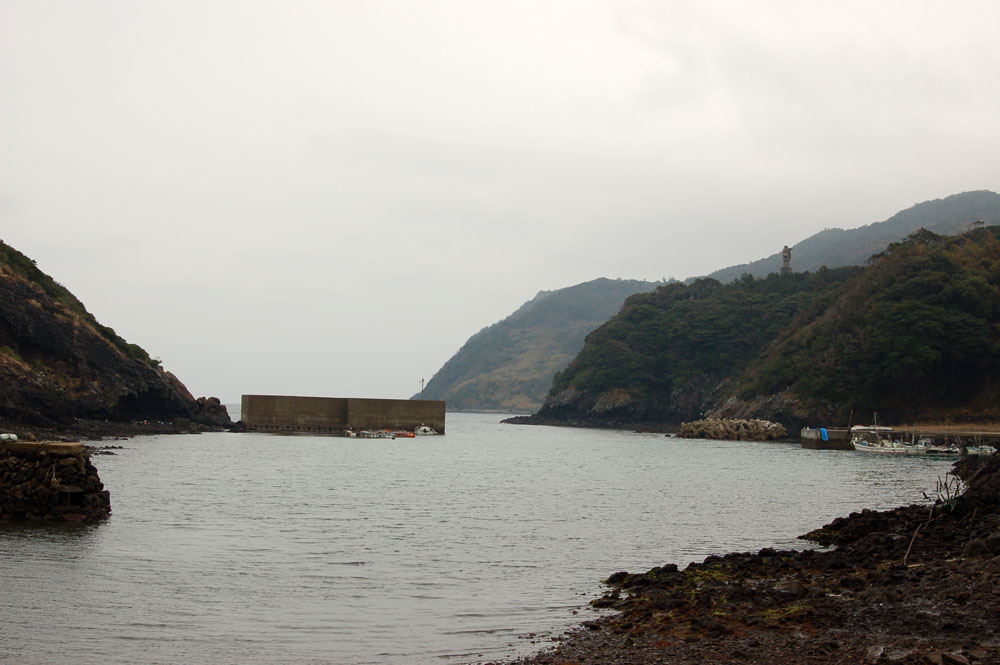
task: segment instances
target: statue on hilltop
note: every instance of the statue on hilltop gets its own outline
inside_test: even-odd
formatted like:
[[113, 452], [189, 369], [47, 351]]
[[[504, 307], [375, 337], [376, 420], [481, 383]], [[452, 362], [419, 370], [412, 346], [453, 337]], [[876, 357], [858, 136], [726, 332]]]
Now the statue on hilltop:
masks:
[[783, 264], [781, 270], [781, 274], [789, 274], [793, 271], [790, 266], [791, 254], [791, 250], [786, 244], [782, 250]]

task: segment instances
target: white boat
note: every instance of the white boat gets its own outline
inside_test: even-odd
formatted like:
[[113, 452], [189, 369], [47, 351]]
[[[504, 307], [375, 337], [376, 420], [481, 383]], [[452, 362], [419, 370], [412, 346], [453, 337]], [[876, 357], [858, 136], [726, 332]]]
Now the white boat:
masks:
[[901, 441], [892, 439], [893, 427], [873, 425], [856, 425], [851, 428], [852, 437], [851, 442], [854, 449], [858, 451], [887, 454], [907, 454], [907, 448]]
[[851, 428], [851, 446], [858, 451], [888, 454], [923, 455], [957, 457], [964, 454], [977, 455], [991, 455], [997, 452], [995, 447], [987, 445], [980, 445], [963, 447], [955, 443], [936, 443], [929, 437], [923, 436], [909, 443], [904, 443], [892, 427], [875, 425], [858, 425]]
[[961, 448], [955, 445], [942, 446], [932, 446], [927, 449], [927, 455], [950, 456], [960, 456], [962, 453]]
[[854, 449], [858, 451], [888, 454], [907, 454], [907, 448], [902, 442], [898, 441], [884, 440], [868, 441], [862, 438], [856, 438], [851, 441]]
[[414, 429], [414, 434], [418, 436], [434, 435], [438, 435], [438, 432], [433, 428], [424, 424], [422, 424]]
[[394, 434], [388, 430], [364, 430], [358, 433], [358, 438], [373, 439], [395, 439]]

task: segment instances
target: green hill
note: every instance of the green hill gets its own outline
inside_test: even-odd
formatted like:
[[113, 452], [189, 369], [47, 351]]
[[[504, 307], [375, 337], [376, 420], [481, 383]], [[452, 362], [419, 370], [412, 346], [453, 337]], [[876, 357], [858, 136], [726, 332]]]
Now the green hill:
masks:
[[1000, 374], [1000, 226], [978, 229], [954, 238], [920, 230], [904, 242], [892, 244], [873, 264], [845, 285], [831, 305], [798, 322], [748, 367], [733, 385], [734, 401], [749, 406], [765, 397], [780, 396], [801, 402], [831, 418], [846, 423], [852, 411], [867, 416], [876, 411], [885, 419], [899, 421], [918, 418], [991, 420], [999, 417], [996, 379]]
[[[917, 204], [892, 216], [887, 220], [848, 230], [836, 228], [826, 229], [792, 246], [792, 268], [796, 271], [815, 271], [824, 266], [831, 268], [853, 265], [863, 265], [873, 255], [884, 250], [890, 243], [899, 241], [922, 228], [939, 234], [950, 235], [968, 231], [978, 221], [987, 226], [1000, 224], [1000, 195], [989, 191], [972, 191]], [[761, 278], [772, 272], [778, 272], [782, 264], [781, 252], [750, 263], [732, 266], [707, 275], [726, 284], [746, 273]]]
[[726, 286], [713, 279], [702, 279], [688, 285], [675, 283], [659, 287], [653, 293], [630, 296], [621, 312], [589, 335], [582, 351], [555, 379], [545, 404], [535, 417], [537, 421], [611, 426], [646, 423], [673, 424], [698, 418], [721, 380], [743, 369], [805, 309], [821, 305], [858, 268], [845, 268], [754, 279], [748, 276]]
[[564, 366], [582, 349], [585, 336], [617, 312], [627, 297], [638, 292], [652, 290], [657, 284], [638, 280], [616, 280], [601, 278], [559, 290], [541, 292], [508, 317], [472, 336], [462, 347], [430, 380], [424, 390], [424, 398], [446, 400], [451, 410], [490, 410], [512, 412], [530, 412], [539, 408], [552, 382], [553, 375]]
[[710, 279], [659, 287], [654, 293], [632, 296], [620, 313], [589, 336], [583, 350], [556, 379], [543, 407], [529, 422], [601, 425], [676, 424], [714, 411], [714, 415], [778, 419], [793, 427], [810, 421], [847, 422], [850, 413], [878, 411], [884, 418], [899, 420], [918, 417], [997, 418], [995, 379], [1000, 368], [1000, 227], [988, 227], [949, 237], [922, 230], [891, 246], [865, 268], [848, 268], [754, 278], [749, 275], [725, 285]]

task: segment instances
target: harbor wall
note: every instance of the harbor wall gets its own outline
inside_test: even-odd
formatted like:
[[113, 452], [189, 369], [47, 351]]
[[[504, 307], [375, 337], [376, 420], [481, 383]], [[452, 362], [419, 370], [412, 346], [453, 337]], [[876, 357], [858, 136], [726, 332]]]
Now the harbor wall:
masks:
[[254, 431], [284, 433], [305, 433], [340, 435], [349, 427], [355, 431], [384, 429], [411, 430], [421, 425], [428, 425], [444, 435], [445, 431], [445, 401], [431, 400], [410, 400], [259, 395], [242, 395], [241, 407], [243, 423], [247, 430]]
[[88, 522], [106, 518], [111, 512], [109, 492], [105, 488], [82, 443], [46, 443], [0, 442], [0, 521], [57, 521]]
[[826, 428], [827, 434], [827, 440], [822, 440], [821, 429], [817, 428], [803, 428], [800, 432], [800, 440], [802, 448], [813, 449], [838, 450], [845, 450], [850, 451], [854, 450], [853, 446], [851, 442], [850, 430], [845, 428]]

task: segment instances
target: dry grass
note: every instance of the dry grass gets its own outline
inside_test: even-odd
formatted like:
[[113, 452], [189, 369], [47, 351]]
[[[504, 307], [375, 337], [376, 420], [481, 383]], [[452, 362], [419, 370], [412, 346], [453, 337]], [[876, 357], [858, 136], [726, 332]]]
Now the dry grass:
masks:
[[1000, 422], [974, 422], [960, 423], [928, 422], [918, 422], [911, 424], [901, 424], [893, 427], [897, 430], [907, 431], [911, 430], [916, 431], [961, 432], [970, 432], [996, 434], [1000, 435]]

